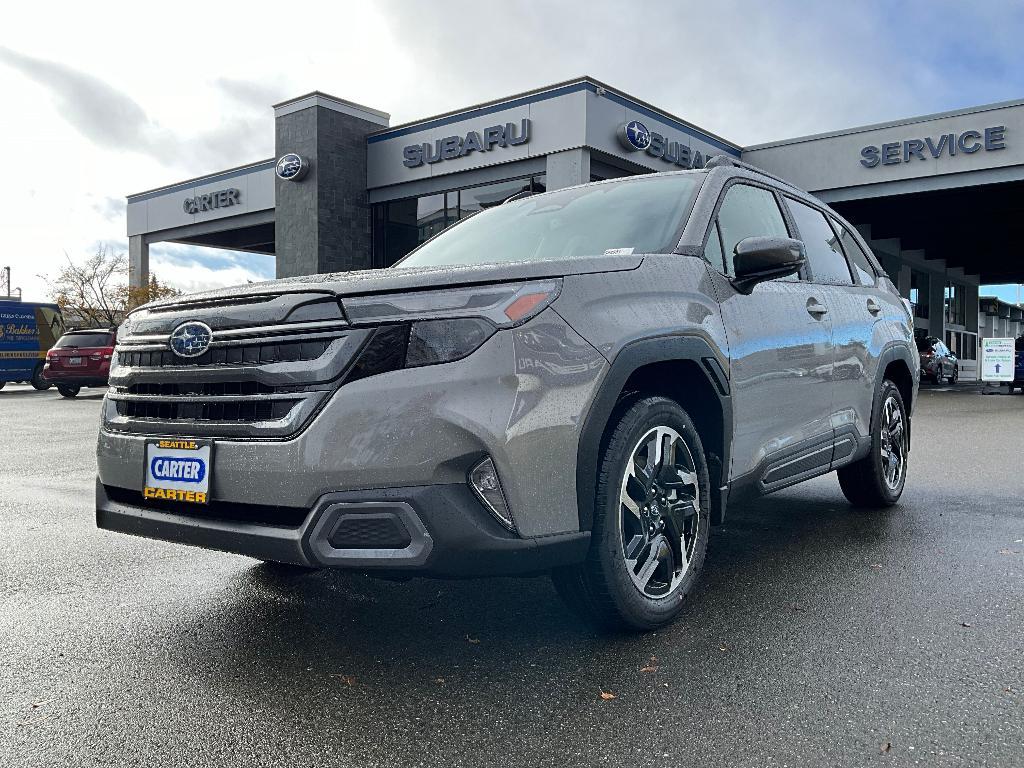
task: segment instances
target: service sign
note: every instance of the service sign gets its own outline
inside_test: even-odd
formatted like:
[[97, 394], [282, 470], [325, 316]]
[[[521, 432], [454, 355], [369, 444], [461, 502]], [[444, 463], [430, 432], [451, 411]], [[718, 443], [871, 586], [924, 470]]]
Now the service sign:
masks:
[[212, 464], [212, 442], [184, 439], [147, 440], [145, 455], [145, 486], [143, 490], [143, 498], [203, 504], [208, 502]]
[[987, 338], [982, 340], [981, 351], [981, 381], [1013, 382], [1014, 378], [1015, 350], [1015, 340], [1011, 338]]

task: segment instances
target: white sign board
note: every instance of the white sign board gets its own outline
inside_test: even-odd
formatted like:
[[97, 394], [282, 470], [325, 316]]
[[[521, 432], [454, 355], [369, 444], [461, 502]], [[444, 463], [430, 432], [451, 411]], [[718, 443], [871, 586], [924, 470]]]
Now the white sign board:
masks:
[[982, 340], [981, 351], [981, 381], [991, 381], [1012, 382], [1014, 378], [1015, 340], [1011, 338], [987, 338]]

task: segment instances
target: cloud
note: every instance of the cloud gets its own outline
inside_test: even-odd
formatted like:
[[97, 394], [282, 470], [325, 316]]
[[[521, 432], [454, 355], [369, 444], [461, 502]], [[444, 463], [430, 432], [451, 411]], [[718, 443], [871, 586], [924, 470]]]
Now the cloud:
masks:
[[240, 116], [222, 122], [214, 128], [184, 138], [151, 119], [138, 102], [97, 77], [55, 61], [33, 57], [0, 46], [0, 63], [6, 64], [48, 90], [61, 116], [85, 138], [98, 147], [119, 151], [131, 151], [143, 154], [166, 166], [207, 170], [248, 162], [264, 154], [263, 145], [268, 143], [254, 128], [251, 120]]
[[127, 204], [125, 199], [106, 196], [101, 197], [94, 197], [92, 204], [92, 208], [108, 222], [122, 221], [125, 217]]
[[287, 85], [280, 82], [262, 83], [246, 80], [221, 77], [214, 80], [214, 85], [226, 96], [241, 106], [251, 110], [265, 112], [269, 110], [273, 104], [278, 103], [296, 94], [289, 93]]

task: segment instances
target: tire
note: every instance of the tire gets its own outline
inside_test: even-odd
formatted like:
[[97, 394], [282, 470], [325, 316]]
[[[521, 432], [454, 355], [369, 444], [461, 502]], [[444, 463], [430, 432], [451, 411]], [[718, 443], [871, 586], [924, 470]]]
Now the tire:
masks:
[[957, 384], [958, 380], [959, 372], [959, 365], [954, 366], [952, 375], [948, 378], [948, 382], [953, 385]]
[[76, 386], [62, 385], [57, 385], [57, 388], [60, 395], [65, 398], [74, 398], [80, 393], [80, 387]]
[[34, 369], [32, 378], [30, 382], [34, 389], [41, 391], [48, 390], [52, 385], [43, 378], [43, 363], [39, 363]]
[[[909, 446], [908, 419], [900, 391], [893, 382], [887, 379], [883, 384], [872, 415], [871, 449], [867, 456], [838, 470], [838, 476], [841, 488], [848, 501], [856, 507], [877, 508], [894, 505], [900, 498], [906, 481]], [[892, 472], [892, 466], [895, 459], [899, 461], [899, 467]], [[888, 450], [895, 440], [897, 450]]]
[[645, 397], [623, 402], [613, 414], [604, 441], [599, 462], [591, 546], [584, 564], [557, 569], [552, 575], [557, 591], [569, 605], [603, 629], [646, 631], [667, 625], [681, 614], [685, 600], [699, 577], [706, 551], [710, 524], [710, 482], [703, 445], [690, 417], [676, 402], [663, 397]]
[[0, 389], [2, 389], [5, 387], [7, 382], [5, 381], [0, 381]]

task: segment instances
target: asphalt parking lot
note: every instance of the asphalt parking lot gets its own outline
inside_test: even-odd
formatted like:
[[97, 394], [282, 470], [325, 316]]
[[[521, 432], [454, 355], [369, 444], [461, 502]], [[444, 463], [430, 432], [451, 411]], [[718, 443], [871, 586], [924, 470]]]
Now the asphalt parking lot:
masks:
[[248, 559], [97, 531], [93, 519], [93, 451], [101, 393], [87, 389], [76, 401], [10, 384], [0, 395], [0, 766], [154, 765], [522, 766], [712, 766], [1024, 766], [1024, 396], [983, 396], [976, 387], [923, 389], [915, 420], [909, 480], [901, 506], [882, 512], [855, 512], [845, 503], [833, 474], [729, 511], [726, 527], [714, 530], [704, 578], [683, 621], [653, 636], [596, 636], [565, 611], [547, 579], [393, 583], [331, 572], [292, 577]]

